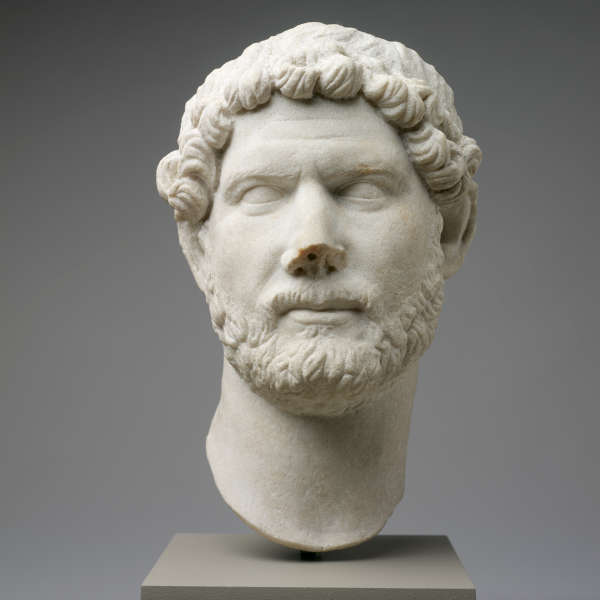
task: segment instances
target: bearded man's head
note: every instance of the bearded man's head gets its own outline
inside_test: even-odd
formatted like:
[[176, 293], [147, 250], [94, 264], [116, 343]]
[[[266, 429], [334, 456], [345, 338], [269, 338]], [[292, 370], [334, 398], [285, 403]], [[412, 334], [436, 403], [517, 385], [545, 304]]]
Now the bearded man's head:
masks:
[[441, 76], [412, 50], [353, 29], [310, 22], [249, 47], [242, 55], [212, 73], [185, 106], [178, 147], [160, 162], [157, 174], [158, 190], [175, 210], [181, 245], [198, 283], [207, 296], [215, 330], [224, 345], [226, 359], [256, 393], [285, 410], [302, 415], [337, 416], [359, 408], [375, 391], [392, 383], [431, 343], [443, 300], [443, 280], [459, 268], [474, 231], [477, 187], [472, 178], [482, 157], [474, 139], [464, 136], [451, 91]]

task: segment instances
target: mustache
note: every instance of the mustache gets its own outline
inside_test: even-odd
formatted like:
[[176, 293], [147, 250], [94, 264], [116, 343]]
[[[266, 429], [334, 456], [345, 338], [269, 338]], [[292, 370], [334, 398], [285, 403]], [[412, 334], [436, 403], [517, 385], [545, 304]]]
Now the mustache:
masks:
[[283, 314], [295, 309], [328, 310], [346, 310], [369, 311], [373, 303], [373, 295], [367, 290], [360, 290], [352, 288], [338, 287], [331, 289], [321, 289], [312, 287], [281, 291], [275, 294], [269, 303], [269, 307], [275, 314]]

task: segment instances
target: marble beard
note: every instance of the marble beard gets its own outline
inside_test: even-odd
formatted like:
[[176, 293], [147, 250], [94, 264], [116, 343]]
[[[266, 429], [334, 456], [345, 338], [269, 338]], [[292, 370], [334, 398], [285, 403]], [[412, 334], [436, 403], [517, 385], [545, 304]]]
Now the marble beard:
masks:
[[[255, 393], [285, 410], [297, 415], [335, 417], [360, 408], [362, 403], [372, 398], [369, 394], [394, 380], [410, 362], [419, 359], [433, 339], [443, 301], [443, 278], [441, 269], [444, 258], [440, 243], [442, 220], [439, 216], [438, 225], [433, 227], [429, 259], [423, 280], [418, 291], [404, 301], [397, 313], [385, 314], [378, 302], [379, 295], [375, 289], [337, 289], [324, 293], [303, 285], [275, 295], [269, 305], [258, 308], [255, 315], [242, 315], [228, 300], [225, 284], [216, 282], [212, 272], [207, 275], [206, 295], [214, 329], [225, 348], [225, 357]], [[355, 302], [367, 315], [363, 341], [350, 344], [335, 332], [317, 325], [307, 326], [300, 338], [276, 332], [276, 315], [298, 304], [321, 304], [333, 297]], [[206, 259], [210, 264], [210, 250], [206, 247]]]

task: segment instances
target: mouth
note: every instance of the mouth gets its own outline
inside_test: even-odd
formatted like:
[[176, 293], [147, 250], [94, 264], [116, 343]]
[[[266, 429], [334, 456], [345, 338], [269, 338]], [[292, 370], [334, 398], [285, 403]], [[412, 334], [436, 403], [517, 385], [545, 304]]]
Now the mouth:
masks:
[[359, 302], [345, 299], [329, 299], [322, 302], [299, 302], [287, 307], [282, 313], [282, 316], [288, 316], [298, 323], [305, 325], [341, 325], [363, 311], [363, 307]]

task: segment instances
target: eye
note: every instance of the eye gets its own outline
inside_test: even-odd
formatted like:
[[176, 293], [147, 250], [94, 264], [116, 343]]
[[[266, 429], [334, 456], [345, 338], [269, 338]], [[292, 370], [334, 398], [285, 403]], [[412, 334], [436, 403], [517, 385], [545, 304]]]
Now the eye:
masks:
[[365, 209], [375, 209], [381, 207], [385, 201], [388, 195], [385, 189], [381, 186], [375, 183], [362, 181], [363, 182], [356, 182], [337, 191], [337, 196], [345, 201], [349, 201]]
[[271, 186], [263, 185], [257, 185], [245, 191], [240, 198], [240, 204], [248, 214], [262, 214], [274, 210], [283, 199], [284, 196], [281, 190]]

